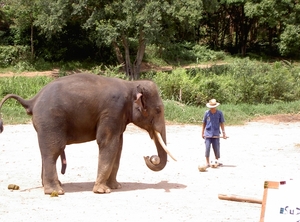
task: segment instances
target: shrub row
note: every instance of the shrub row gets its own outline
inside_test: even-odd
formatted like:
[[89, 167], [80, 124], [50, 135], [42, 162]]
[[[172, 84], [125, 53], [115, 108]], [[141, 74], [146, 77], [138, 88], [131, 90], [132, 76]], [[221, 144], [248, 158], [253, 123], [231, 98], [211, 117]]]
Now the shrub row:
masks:
[[276, 62], [271, 64], [252, 61], [249, 59], [238, 59], [232, 63], [218, 66], [216, 65], [206, 69], [189, 69], [191, 70], [179, 69], [174, 70], [170, 73], [164, 72], [157, 72], [152, 78], [159, 86], [161, 91], [161, 95], [164, 100], [172, 100], [179, 101], [185, 104], [198, 106], [206, 103], [211, 98], [215, 98], [223, 103], [230, 104], [246, 103], [247, 104], [268, 104], [281, 101], [286, 102], [299, 100], [300, 96], [300, 68], [292, 65], [281, 62]]
[[[206, 69], [196, 68], [188, 70], [184, 69], [176, 69], [171, 72], [166, 72], [150, 73], [144, 78], [150, 78], [154, 80], [160, 88], [162, 98], [165, 100], [171, 100], [178, 101], [187, 105], [202, 106], [211, 98], [215, 98], [223, 104], [269, 104], [277, 102], [285, 102], [296, 101], [300, 99], [300, 67], [280, 62], [270, 64], [252, 61], [249, 59], [239, 59], [227, 65], [216, 65]], [[25, 98], [29, 98], [36, 94], [42, 87], [53, 79], [46, 77], [27, 78], [25, 77], [14, 77], [10, 78], [0, 78], [0, 96], [2, 97], [9, 93], [21, 94]], [[111, 71], [105, 75], [113, 76], [109, 73], [117, 73], [116, 69]]]

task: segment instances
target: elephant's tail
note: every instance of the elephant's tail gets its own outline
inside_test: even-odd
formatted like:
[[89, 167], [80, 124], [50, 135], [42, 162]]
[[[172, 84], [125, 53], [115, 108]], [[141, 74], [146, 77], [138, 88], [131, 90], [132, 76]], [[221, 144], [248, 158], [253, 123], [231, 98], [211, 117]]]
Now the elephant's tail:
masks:
[[62, 169], [61, 167], [61, 173], [64, 174], [65, 174], [66, 169], [67, 165], [65, 152], [63, 150], [60, 156], [61, 158]]
[[[14, 94], [9, 94], [7, 95], [1, 100], [0, 105], [0, 111], [2, 107], [2, 106], [7, 99], [12, 98], [16, 100], [25, 108], [26, 112], [28, 115], [32, 115], [32, 100], [26, 100], [19, 96]], [[3, 130], [3, 122], [0, 114], [0, 134]]]

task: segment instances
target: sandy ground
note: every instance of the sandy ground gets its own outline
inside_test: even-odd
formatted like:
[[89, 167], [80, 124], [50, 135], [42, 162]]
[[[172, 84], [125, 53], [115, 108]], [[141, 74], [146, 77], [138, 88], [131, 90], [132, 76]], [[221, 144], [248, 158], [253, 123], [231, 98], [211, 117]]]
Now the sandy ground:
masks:
[[[66, 151], [68, 164], [66, 174], [59, 177], [67, 194], [57, 197], [52, 197], [43, 194], [40, 177], [41, 165], [41, 160], [35, 131], [31, 124], [25, 125], [5, 125], [4, 131], [0, 136], [0, 221], [101, 221], [204, 221], [208, 222], [237, 221], [250, 222], [259, 221], [261, 209], [261, 205], [257, 204], [222, 200], [218, 199], [218, 194], [233, 194], [262, 199], [264, 181], [270, 180], [279, 181], [293, 179], [299, 179], [300, 164], [299, 160], [300, 150], [300, 122], [258, 121], [248, 123], [242, 126], [227, 126], [226, 129], [229, 139], [221, 141], [221, 153], [222, 161], [226, 166], [215, 169], [210, 169], [206, 172], [198, 172], [198, 165], [204, 164], [204, 144], [200, 136], [201, 127], [193, 125], [167, 125], [168, 146], [172, 154], [179, 160], [176, 162], [170, 159], [165, 169], [159, 172], [151, 172], [145, 165], [142, 157], [156, 154], [156, 150], [147, 133], [132, 125], [128, 126], [124, 136], [124, 146], [118, 178], [123, 187], [109, 194], [99, 195], [92, 192], [93, 184], [96, 177], [97, 158], [98, 154], [96, 142], [67, 146]], [[21, 190], [15, 191], [8, 190], [8, 184], [18, 184]], [[60, 172], [60, 162], [56, 165]]]

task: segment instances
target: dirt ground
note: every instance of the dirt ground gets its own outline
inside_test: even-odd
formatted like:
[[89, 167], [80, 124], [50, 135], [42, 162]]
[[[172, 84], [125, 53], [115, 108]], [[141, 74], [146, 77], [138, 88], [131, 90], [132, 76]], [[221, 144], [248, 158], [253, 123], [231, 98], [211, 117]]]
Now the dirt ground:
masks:
[[[229, 138], [221, 141], [221, 159], [225, 166], [215, 169], [209, 168], [207, 172], [198, 172], [198, 166], [204, 164], [204, 140], [200, 137], [201, 127], [194, 125], [167, 125], [167, 132], [168, 148], [177, 159], [177, 163], [170, 158], [165, 169], [159, 172], [151, 172], [145, 165], [143, 157], [157, 154], [153, 143], [146, 132], [132, 125], [128, 126], [124, 136], [124, 145], [118, 177], [118, 181], [122, 184], [122, 188], [109, 194], [94, 194], [92, 190], [96, 175], [98, 150], [95, 141], [87, 143], [67, 146], [66, 151], [68, 164], [66, 174], [59, 177], [67, 194], [57, 197], [52, 197], [43, 194], [40, 177], [41, 161], [35, 130], [31, 124], [23, 125], [5, 125], [4, 130], [0, 137], [0, 221], [84, 221], [89, 220], [114, 221], [203, 221], [210, 222], [237, 221], [250, 222], [259, 221], [261, 210], [261, 204], [219, 200], [218, 194], [232, 194], [262, 199], [264, 182], [268, 180], [277, 181], [299, 179], [300, 164], [299, 160], [300, 150], [300, 122], [291, 120], [291, 116], [281, 115], [262, 119], [239, 126], [227, 126], [226, 130]], [[8, 190], [8, 184], [15, 184], [20, 186], [20, 190], [14, 191]], [[293, 118], [300, 118], [297, 114]], [[60, 172], [59, 161], [57, 167]]]
[[[21, 76], [32, 77], [41, 76], [58, 77], [59, 73], [59, 69], [52, 69], [54, 70], [44, 71], [36, 71], [26, 72], [16, 73], [10, 72], [0, 73], [0, 77], [4, 77]], [[175, 67], [169, 66], [157, 66], [149, 63], [143, 62], [140, 69], [141, 72], [158, 71], [170, 71]], [[214, 62], [216, 63], [206, 64], [201, 64], [190, 66], [182, 66], [180, 67], [186, 69], [199, 68], [208, 68], [214, 65], [223, 65], [227, 63], [221, 62]], [[85, 71], [78, 70], [76, 71], [70, 71], [69, 74], [72, 74], [76, 72], [83, 72]]]

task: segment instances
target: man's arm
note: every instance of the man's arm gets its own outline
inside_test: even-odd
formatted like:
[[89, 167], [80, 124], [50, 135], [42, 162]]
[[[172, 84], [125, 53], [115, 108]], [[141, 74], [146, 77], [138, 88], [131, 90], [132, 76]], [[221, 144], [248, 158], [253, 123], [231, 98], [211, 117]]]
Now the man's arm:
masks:
[[203, 122], [202, 127], [202, 137], [204, 140], [205, 136], [204, 135], [206, 124], [207, 123]]
[[221, 131], [222, 129], [223, 138], [226, 139], [225, 126], [224, 122], [220, 123]]

